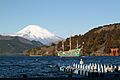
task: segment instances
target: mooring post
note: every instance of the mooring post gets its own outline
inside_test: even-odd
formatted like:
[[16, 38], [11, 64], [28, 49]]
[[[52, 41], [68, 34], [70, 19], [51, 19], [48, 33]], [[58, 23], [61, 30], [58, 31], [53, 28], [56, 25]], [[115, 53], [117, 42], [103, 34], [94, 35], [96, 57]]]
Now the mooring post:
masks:
[[73, 67], [75, 67], [75, 63], [74, 62]]
[[83, 67], [83, 65], [81, 63], [80, 66], [81, 70]]
[[85, 65], [83, 65], [82, 67], [83, 71], [85, 69]]
[[94, 70], [98, 69], [97, 68], [97, 64], [95, 62], [94, 66]]
[[102, 64], [101, 65], [101, 72], [104, 73], [104, 68]]
[[77, 63], [75, 67], [76, 69], [77, 67]]
[[80, 68], [80, 64], [78, 64], [78, 70]]

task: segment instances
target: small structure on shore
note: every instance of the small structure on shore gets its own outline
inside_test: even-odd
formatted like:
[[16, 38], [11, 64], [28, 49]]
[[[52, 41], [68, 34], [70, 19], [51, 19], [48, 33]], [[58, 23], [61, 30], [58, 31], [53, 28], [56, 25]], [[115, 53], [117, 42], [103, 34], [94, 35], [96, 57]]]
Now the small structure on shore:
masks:
[[113, 56], [119, 56], [119, 48], [111, 48], [111, 52], [110, 55]]

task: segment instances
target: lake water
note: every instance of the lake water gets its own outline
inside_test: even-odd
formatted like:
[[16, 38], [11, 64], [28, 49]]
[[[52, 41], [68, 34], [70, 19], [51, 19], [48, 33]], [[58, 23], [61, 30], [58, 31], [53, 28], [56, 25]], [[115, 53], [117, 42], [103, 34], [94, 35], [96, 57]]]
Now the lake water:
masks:
[[24, 75], [27, 75], [28, 78], [33, 78], [50, 77], [67, 77], [69, 76], [63, 73], [65, 72], [60, 72], [57, 66], [58, 65], [70, 65], [74, 63], [79, 63], [79, 60], [82, 58], [83, 58], [84, 63], [86, 63], [87, 64], [92, 62], [93, 63], [111, 64], [115, 64], [120, 65], [120, 57], [73, 57], [75, 58], [69, 57], [70, 58], [65, 57], [67, 58], [57, 57], [30, 57], [22, 56], [24, 57], [20, 56], [22, 57], [0, 57], [0, 78], [20, 78]]

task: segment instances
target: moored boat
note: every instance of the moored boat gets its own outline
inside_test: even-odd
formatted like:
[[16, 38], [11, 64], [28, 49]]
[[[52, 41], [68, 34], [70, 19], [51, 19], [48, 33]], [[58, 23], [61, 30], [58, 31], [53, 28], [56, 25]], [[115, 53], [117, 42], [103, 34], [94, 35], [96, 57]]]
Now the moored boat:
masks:
[[65, 57], [76, 57], [81, 56], [81, 48], [77, 49], [73, 49], [68, 51], [60, 51], [58, 52], [58, 56]]
[[77, 47], [75, 49], [71, 49], [71, 39], [70, 37], [70, 42], [69, 40], [70, 44], [69, 42], [70, 47], [69, 51], [65, 51], [64, 48], [64, 41], [62, 41], [62, 47], [63, 51], [59, 51], [57, 52], [58, 56], [63, 57], [77, 57], [81, 56], [82, 52], [83, 54], [82, 48], [83, 50], [83, 46], [80, 48], [79, 49], [78, 40], [77, 41]]

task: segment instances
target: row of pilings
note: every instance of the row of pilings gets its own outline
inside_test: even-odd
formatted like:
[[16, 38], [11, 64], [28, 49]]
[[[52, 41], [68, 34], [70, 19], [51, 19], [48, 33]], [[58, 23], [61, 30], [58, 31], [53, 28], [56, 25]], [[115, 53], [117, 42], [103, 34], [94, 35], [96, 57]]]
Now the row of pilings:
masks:
[[88, 77], [109, 77], [116, 76], [120, 76], [120, 66], [116, 65], [108, 64], [99, 64], [95, 63], [85, 64], [78, 64], [74, 63], [74, 64], [70, 66], [71, 65], [67, 66], [62, 66], [60, 67], [60, 71], [63, 71], [67, 73], [75, 74]]

